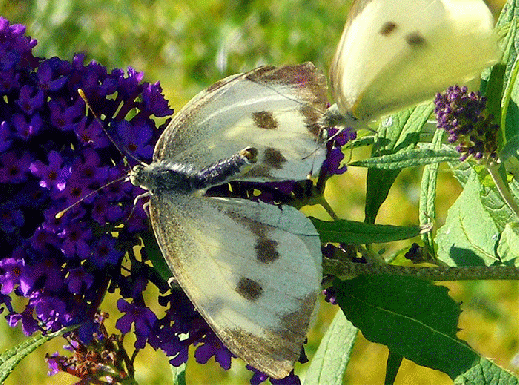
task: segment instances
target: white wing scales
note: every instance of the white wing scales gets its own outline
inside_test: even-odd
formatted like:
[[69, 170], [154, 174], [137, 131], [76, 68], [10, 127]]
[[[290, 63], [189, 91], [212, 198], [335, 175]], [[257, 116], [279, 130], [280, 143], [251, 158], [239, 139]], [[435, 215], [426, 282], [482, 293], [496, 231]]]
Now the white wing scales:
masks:
[[366, 0], [356, 2], [350, 14], [332, 64], [330, 76], [334, 96], [342, 113], [351, 113], [358, 118], [376, 117], [392, 111], [433, 97], [435, 92], [439, 92], [454, 84], [466, 81], [476, 76], [486, 67], [497, 61], [497, 46], [493, 30], [493, 17], [482, 0]]
[[165, 196], [152, 196], [150, 203], [150, 217], [159, 244], [177, 280], [197, 308], [229, 349], [253, 366], [275, 378], [282, 378], [289, 374], [300, 354], [321, 284], [321, 257], [319, 237], [311, 223], [302, 213], [291, 207], [280, 208], [261, 202], [252, 202], [246, 200], [196, 197], [189, 195], [169, 194]]
[[262, 67], [245, 74], [234, 75], [222, 80], [199, 94], [186, 105], [174, 118], [159, 140], [155, 148], [154, 160], [169, 160], [181, 163], [189, 163], [200, 169], [209, 165], [218, 160], [228, 158], [248, 146], [259, 149], [258, 161], [247, 174], [246, 179], [265, 180], [285, 180], [304, 179], [311, 170], [322, 163], [324, 159], [324, 149], [318, 145], [320, 130], [318, 120], [327, 108], [326, 81], [324, 76], [310, 63], [298, 66], [272, 67]]

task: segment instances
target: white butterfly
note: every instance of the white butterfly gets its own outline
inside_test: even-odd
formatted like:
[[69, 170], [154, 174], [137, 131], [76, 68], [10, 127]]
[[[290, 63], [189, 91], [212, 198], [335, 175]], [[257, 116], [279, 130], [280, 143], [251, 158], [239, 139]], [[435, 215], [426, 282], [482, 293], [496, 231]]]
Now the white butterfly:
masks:
[[235, 179], [253, 181], [302, 180], [324, 160], [324, 149], [317, 146], [320, 127], [317, 122], [327, 105], [325, 78], [309, 63], [301, 66], [265, 67], [224, 79], [199, 94], [178, 113], [161, 136], [154, 150], [154, 162], [148, 166], [137, 166], [131, 173], [132, 183], [145, 187], [151, 192], [149, 207], [151, 222], [159, 245], [176, 279], [204, 318], [230, 350], [249, 364], [275, 378], [283, 378], [289, 374], [300, 353], [321, 286], [321, 244], [315, 228], [303, 214], [291, 206], [278, 206], [241, 199], [228, 199], [204, 196], [203, 189]]
[[350, 114], [359, 119], [375, 118], [392, 111], [432, 98], [436, 92], [444, 91], [448, 86], [465, 82], [480, 74], [483, 69], [495, 63], [498, 56], [496, 38], [493, 32], [493, 17], [483, 0], [358, 0], [352, 7], [330, 70], [332, 90], [340, 112], [345, 115]]
[[[151, 194], [149, 207], [152, 226], [163, 254], [178, 281], [198, 310], [229, 349], [254, 367], [275, 378], [282, 378], [289, 374], [299, 356], [320, 288], [322, 276], [320, 242], [316, 230], [304, 215], [291, 206], [277, 206], [241, 199], [228, 199], [204, 196], [206, 188], [233, 180], [261, 181], [302, 180], [312, 169], [317, 170], [324, 159], [324, 149], [316, 145], [320, 129], [319, 122], [327, 106], [325, 78], [310, 63], [301, 66], [265, 67], [224, 79], [199, 94], [176, 115], [157, 143], [152, 165], [135, 167], [131, 174], [132, 183], [148, 189]], [[348, 21], [332, 65], [331, 81], [341, 112], [367, 118], [425, 98], [453, 83], [472, 76], [496, 58], [489, 13], [482, 1], [366, 0], [356, 2]], [[452, 58], [450, 53], [457, 50], [461, 57]]]

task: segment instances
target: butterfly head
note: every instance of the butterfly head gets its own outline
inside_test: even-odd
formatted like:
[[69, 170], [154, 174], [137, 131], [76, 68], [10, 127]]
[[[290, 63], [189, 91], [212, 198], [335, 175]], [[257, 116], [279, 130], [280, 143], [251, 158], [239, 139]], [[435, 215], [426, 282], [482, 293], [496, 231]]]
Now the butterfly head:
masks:
[[141, 164], [136, 166], [130, 171], [129, 178], [131, 183], [136, 186], [146, 189], [155, 195], [169, 192], [184, 193], [190, 193], [203, 187], [198, 185], [198, 172], [189, 164], [184, 164], [165, 161], [160, 161], [149, 164]]

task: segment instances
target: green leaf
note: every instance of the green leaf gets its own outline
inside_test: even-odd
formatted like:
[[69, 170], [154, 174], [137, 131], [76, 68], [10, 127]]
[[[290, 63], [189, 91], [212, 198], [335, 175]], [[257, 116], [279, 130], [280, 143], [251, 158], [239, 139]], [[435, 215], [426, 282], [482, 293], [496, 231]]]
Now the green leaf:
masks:
[[339, 385], [343, 383], [342, 379], [356, 339], [358, 329], [353, 326], [346, 318], [343, 312], [339, 309], [322, 340], [316, 353], [313, 358], [303, 381], [303, 385], [318, 385], [322, 384], [333, 385]]
[[345, 147], [345, 149], [362, 147], [366, 147], [374, 144], [375, 138], [371, 135], [372, 136], [367, 136], [359, 137], [349, 142], [348, 143]]
[[163, 256], [159, 246], [154, 235], [150, 232], [146, 232], [142, 237], [143, 241], [148, 257], [152, 264], [155, 269], [164, 280], [167, 281], [172, 277], [172, 273]]
[[173, 385], [186, 385], [186, 363], [183, 363], [178, 367], [171, 365], [172, 377], [172, 379]]
[[454, 385], [460, 385], [519, 385], [519, 379], [513, 375], [485, 358], [481, 358], [478, 362], [474, 363], [472, 367], [454, 379]]
[[504, 6], [502, 11], [496, 24], [496, 30], [502, 34], [504, 33], [504, 36], [501, 42], [501, 50], [503, 54], [502, 62], [507, 63], [507, 71], [506, 78], [509, 78], [511, 69], [518, 56], [518, 50], [516, 44], [518, 31], [517, 28], [517, 15], [518, 11], [516, 5], [515, 7], [516, 0], [508, 0], [507, 4]]
[[37, 348], [46, 342], [54, 338], [62, 335], [73, 330], [79, 326], [75, 324], [75, 326], [64, 328], [56, 332], [44, 335], [41, 334], [28, 338], [18, 345], [6, 351], [0, 355], [0, 383], [3, 383], [19, 362], [31, 353]]
[[519, 260], [519, 221], [514, 221], [516, 222], [511, 222], [506, 225], [504, 230], [501, 235], [498, 245], [497, 250], [502, 262], [515, 261]]
[[519, 88], [517, 82], [517, 77], [519, 70], [519, 62], [515, 61], [510, 73], [511, 77], [508, 80], [507, 86], [504, 91], [502, 105], [503, 103], [501, 122], [502, 130], [504, 130], [504, 137], [505, 141], [512, 138], [518, 134], [519, 118]]
[[461, 311], [458, 304], [449, 297], [447, 288], [409, 277], [385, 276], [360, 276], [351, 280], [334, 282], [334, 287], [337, 291], [337, 301], [349, 321], [359, 328], [368, 340], [386, 345], [394, 353], [402, 356], [420, 365], [429, 367], [446, 373], [453, 379], [470, 369], [480, 358], [467, 344], [456, 337], [458, 318]]
[[438, 150], [426, 149], [413, 149], [403, 151], [393, 154], [352, 162], [349, 166], [353, 166], [366, 167], [372, 169], [394, 170], [401, 169], [408, 167], [415, 167], [435, 163], [458, 161], [460, 154], [453, 149], [442, 149]]
[[518, 24], [517, 9], [515, 6], [515, 1], [509, 1], [501, 14], [496, 27], [508, 31], [502, 41], [503, 61], [506, 66], [503, 83], [504, 89], [503, 95], [501, 103], [502, 107], [501, 117], [501, 130], [503, 130], [502, 138], [504, 145], [510, 139], [518, 134], [519, 120], [519, 92], [517, 82], [517, 78], [519, 67], [517, 46], [518, 34]]
[[[480, 183], [479, 190], [479, 196], [483, 206], [494, 222], [500, 232], [504, 229], [505, 225], [516, 217], [503, 198], [496, 186], [495, 182], [493, 181], [486, 168], [475, 168]], [[501, 180], [505, 180], [506, 176], [505, 172], [500, 172]], [[502, 168], [501, 171], [505, 171]]]
[[[421, 189], [419, 209], [419, 213], [420, 225], [424, 226], [431, 225], [434, 221], [436, 217], [435, 207], [436, 191], [437, 179], [439, 164], [437, 163], [424, 166], [421, 182]], [[424, 232], [421, 237], [428, 253], [435, 256], [435, 252], [433, 240], [431, 232]], [[442, 145], [442, 140], [445, 135], [444, 130], [437, 130], [432, 141], [433, 149], [440, 149]]]
[[506, 144], [503, 148], [500, 154], [500, 159], [502, 160], [506, 160], [511, 157], [519, 158], [519, 135], [515, 135], [515, 136], [509, 139]]
[[451, 169], [453, 173], [453, 175], [463, 188], [472, 175], [473, 170], [469, 162], [460, 162], [452, 163], [454, 162], [449, 162], [449, 166]]
[[[493, 116], [493, 121], [500, 126], [501, 131], [497, 138], [499, 142], [498, 147], [499, 149], [503, 148], [503, 144], [507, 142], [510, 138], [504, 130], [505, 126], [501, 122], [503, 91], [505, 78], [506, 66], [502, 64], [497, 64], [491, 69], [488, 81], [482, 81], [482, 88], [481, 92], [487, 99], [486, 107], [488, 114]], [[485, 88], [483, 91], [483, 84]]]
[[436, 239], [438, 247], [438, 258], [450, 266], [467, 266], [490, 265], [498, 260], [495, 251], [497, 241], [499, 237], [499, 230], [481, 202], [479, 195], [480, 184], [474, 172], [467, 182], [463, 191], [448, 212], [445, 224], [439, 229]]
[[[419, 142], [419, 133], [433, 110], [432, 103], [422, 105], [418, 106], [413, 109], [403, 111], [388, 117], [380, 124], [376, 139], [375, 145], [373, 146], [372, 157], [394, 154], [414, 147]], [[389, 190], [394, 182], [400, 171], [401, 170], [387, 170], [369, 169], [367, 177], [367, 191], [365, 211], [365, 223], [375, 223], [376, 216], [380, 207], [387, 197]]]
[[419, 235], [422, 231], [421, 226], [398, 226], [374, 224], [367, 224], [362, 222], [342, 220], [330, 221], [324, 221], [311, 217], [309, 217], [318, 232], [323, 243], [331, 242], [334, 243], [361, 244], [382, 243], [412, 238]]

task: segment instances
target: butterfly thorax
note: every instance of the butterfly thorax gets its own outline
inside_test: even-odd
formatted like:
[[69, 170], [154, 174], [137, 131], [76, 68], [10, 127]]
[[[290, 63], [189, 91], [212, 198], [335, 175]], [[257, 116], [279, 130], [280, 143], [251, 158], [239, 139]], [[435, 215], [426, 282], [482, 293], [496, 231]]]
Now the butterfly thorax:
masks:
[[174, 192], [188, 194], [201, 189], [206, 189], [213, 186], [224, 183], [244, 174], [248, 168], [247, 166], [255, 162], [258, 151], [254, 148], [249, 147], [226, 159], [219, 160], [212, 164], [200, 170], [189, 164], [177, 163], [169, 161], [160, 161], [152, 163], [148, 165], [139, 165], [134, 167], [130, 173], [130, 180], [132, 184], [142, 187], [148, 190], [153, 194], [169, 192]]

